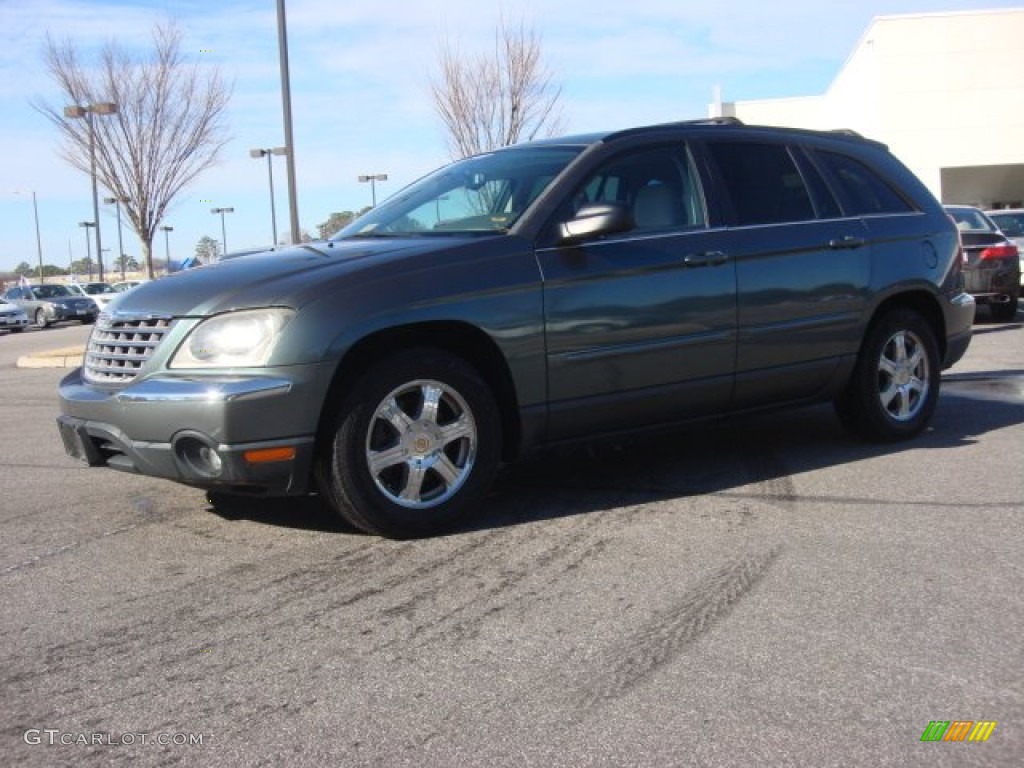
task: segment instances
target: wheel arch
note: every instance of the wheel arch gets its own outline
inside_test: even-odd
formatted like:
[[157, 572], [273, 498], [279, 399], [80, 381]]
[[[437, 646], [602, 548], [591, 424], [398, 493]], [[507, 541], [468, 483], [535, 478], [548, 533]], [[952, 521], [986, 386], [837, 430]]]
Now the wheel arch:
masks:
[[502, 457], [509, 460], [517, 454], [521, 440], [521, 427], [514, 383], [507, 361], [494, 340], [478, 327], [459, 321], [431, 321], [379, 330], [366, 336], [351, 346], [338, 363], [321, 409], [317, 434], [317, 452], [330, 440], [330, 433], [342, 402], [353, 385], [358, 374], [397, 350], [426, 347], [444, 350], [465, 360], [476, 369], [490, 389], [498, 406], [502, 429]]
[[867, 339], [872, 328], [889, 312], [896, 309], [910, 309], [922, 316], [932, 329], [939, 348], [939, 360], [944, 359], [947, 351], [947, 340], [945, 319], [937, 298], [932, 294], [923, 290], [916, 290], [895, 294], [887, 297], [875, 308], [863, 338]]

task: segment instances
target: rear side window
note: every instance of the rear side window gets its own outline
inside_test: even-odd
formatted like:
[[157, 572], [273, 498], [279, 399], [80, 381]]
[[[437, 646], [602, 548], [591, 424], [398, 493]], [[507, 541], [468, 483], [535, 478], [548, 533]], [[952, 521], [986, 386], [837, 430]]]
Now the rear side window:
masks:
[[787, 147], [783, 145], [766, 143], [713, 141], [708, 143], [707, 147], [731, 200], [738, 225], [750, 225], [780, 223], [816, 219], [815, 213], [807, 187]]
[[834, 152], [818, 151], [816, 155], [835, 183], [844, 206], [851, 215], [864, 215], [908, 212], [915, 209], [891, 187], [881, 176], [858, 160], [852, 157]]

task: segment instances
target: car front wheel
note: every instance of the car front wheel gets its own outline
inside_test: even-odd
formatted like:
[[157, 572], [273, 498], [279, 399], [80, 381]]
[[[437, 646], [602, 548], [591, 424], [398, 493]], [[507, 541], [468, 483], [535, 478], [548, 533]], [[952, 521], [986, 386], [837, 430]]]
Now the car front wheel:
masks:
[[913, 437], [928, 425], [937, 403], [940, 378], [938, 347], [933, 330], [921, 315], [909, 309], [898, 309], [883, 315], [871, 328], [864, 342], [849, 384], [835, 404], [840, 419], [848, 429], [870, 439], [884, 441], [897, 441]]
[[500, 418], [494, 398], [477, 371], [463, 360], [442, 350], [420, 349], [399, 353], [376, 364], [354, 385], [335, 418], [329, 441], [318, 461], [317, 474], [322, 493], [334, 509], [358, 529], [393, 538], [412, 538], [433, 535], [452, 527], [473, 511], [474, 505], [487, 490], [499, 465], [501, 438]]
[[44, 329], [48, 327], [50, 323], [48, 321], [44, 310], [40, 308], [35, 312], [34, 319], [36, 327], [40, 329]]

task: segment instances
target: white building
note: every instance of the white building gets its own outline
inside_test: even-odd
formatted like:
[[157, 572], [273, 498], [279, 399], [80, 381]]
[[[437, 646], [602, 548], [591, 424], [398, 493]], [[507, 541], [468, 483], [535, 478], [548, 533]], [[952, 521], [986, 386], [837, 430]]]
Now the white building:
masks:
[[980, 11], [889, 16], [876, 16], [824, 96], [711, 104], [711, 116], [735, 115], [746, 123], [823, 129], [849, 128], [885, 144], [922, 179], [943, 203], [975, 204], [984, 207], [1019, 207], [1024, 201], [1024, 8]]

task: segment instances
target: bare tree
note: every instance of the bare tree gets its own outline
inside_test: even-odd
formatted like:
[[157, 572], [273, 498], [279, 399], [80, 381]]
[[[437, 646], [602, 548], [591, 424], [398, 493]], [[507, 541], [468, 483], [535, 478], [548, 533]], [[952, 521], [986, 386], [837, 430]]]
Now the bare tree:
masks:
[[[215, 163], [226, 142], [225, 114], [231, 92], [216, 67], [207, 68], [185, 62], [181, 53], [182, 31], [171, 23], [155, 25], [152, 51], [144, 58], [131, 56], [113, 41], [100, 51], [98, 67], [84, 66], [77, 48], [70, 40], [59, 44], [48, 36], [43, 55], [49, 73], [61, 91], [60, 107], [36, 99], [34, 106], [60, 130], [64, 142], [60, 153], [71, 166], [90, 174], [90, 124], [95, 136], [95, 161], [98, 181], [116, 197], [124, 199], [123, 211], [140, 240], [149, 277], [153, 278], [152, 240], [170, 205], [183, 188]], [[86, 106], [110, 101], [118, 105], [116, 114], [77, 119], [65, 117], [64, 105]]]
[[554, 82], [551, 71], [543, 62], [540, 35], [521, 20], [516, 27], [509, 27], [502, 16], [496, 28], [493, 51], [464, 57], [446, 41], [439, 54], [440, 76], [431, 85], [435, 109], [447, 129], [450, 152], [454, 158], [465, 157], [541, 136], [556, 135], [561, 129], [559, 102], [562, 88]]

